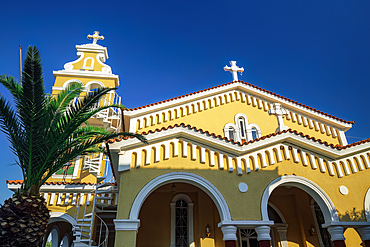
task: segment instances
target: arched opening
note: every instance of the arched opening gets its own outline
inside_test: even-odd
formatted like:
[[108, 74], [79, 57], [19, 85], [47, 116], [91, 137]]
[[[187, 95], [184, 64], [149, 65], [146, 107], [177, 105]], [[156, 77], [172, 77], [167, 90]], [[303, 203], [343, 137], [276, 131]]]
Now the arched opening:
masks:
[[[330, 199], [320, 187], [308, 179], [297, 176], [291, 175], [281, 177], [271, 182], [264, 191], [261, 207], [263, 219], [269, 219], [275, 222], [275, 229], [273, 235], [275, 245], [284, 247], [293, 244], [301, 246], [331, 246], [330, 234], [321, 224], [339, 221], [336, 210]], [[277, 215], [272, 213], [270, 206], [274, 205]], [[285, 239], [285, 243], [281, 242]]]
[[[187, 247], [207, 245], [214, 246], [223, 244], [223, 236], [221, 230], [217, 225], [221, 220], [217, 207], [209, 195], [198, 187], [185, 182], [173, 182], [161, 186], [155, 189], [145, 200], [140, 210], [139, 216], [140, 222], [140, 226], [138, 230], [136, 247], [151, 246]], [[209, 225], [211, 235], [207, 236], [204, 230]]]

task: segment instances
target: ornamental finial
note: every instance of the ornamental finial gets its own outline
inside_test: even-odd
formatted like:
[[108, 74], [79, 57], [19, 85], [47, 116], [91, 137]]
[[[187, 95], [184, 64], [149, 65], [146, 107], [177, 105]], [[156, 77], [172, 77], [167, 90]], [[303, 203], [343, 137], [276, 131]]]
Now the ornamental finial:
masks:
[[93, 44], [97, 44], [97, 40], [100, 40], [98, 39], [103, 40], [104, 38], [104, 36], [99, 36], [99, 31], [95, 31], [93, 35], [90, 35], [90, 34], [86, 37], [89, 39], [93, 39]]

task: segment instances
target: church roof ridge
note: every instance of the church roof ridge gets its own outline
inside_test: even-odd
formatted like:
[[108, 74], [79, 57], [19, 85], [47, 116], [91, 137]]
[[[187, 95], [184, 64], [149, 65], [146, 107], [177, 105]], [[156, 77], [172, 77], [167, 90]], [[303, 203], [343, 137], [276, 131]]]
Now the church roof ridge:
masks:
[[[295, 130], [290, 129], [272, 133], [253, 140], [241, 143], [242, 142], [236, 142], [220, 135], [215, 134], [196, 127], [188, 124], [182, 123], [180, 124], [170, 125], [166, 127], [163, 127], [159, 129], [151, 130], [142, 133], [142, 135], [146, 135], [155, 133], [178, 127], [182, 127], [209, 135], [209, 136], [235, 144], [242, 146], [246, 145], [279, 135], [289, 132], [319, 143], [320, 144], [330, 147], [334, 149], [341, 150], [349, 148], [366, 143], [370, 142], [370, 138], [356, 142], [343, 146], [337, 144], [335, 145], [326, 141], [322, 141], [322, 140]], [[110, 144], [117, 142], [130, 139], [135, 137], [121, 137], [119, 138], [111, 139], [106, 142]]]
[[353, 124], [356, 122], [354, 121], [348, 121], [327, 113], [306, 105], [293, 100], [270, 91], [254, 85], [250, 83], [239, 80], [238, 81], [234, 81], [216, 86], [208, 88], [194, 92], [186, 94], [168, 99], [156, 102], [139, 107], [133, 108], [125, 108], [124, 111], [133, 111], [157, 105], [189, 96], [197, 94], [214, 89], [222, 87], [236, 83], [241, 83], [248, 86], [253, 87], [253, 88], [269, 94], [280, 98], [294, 104], [305, 108], [314, 111], [314, 112], [334, 119], [348, 124]]

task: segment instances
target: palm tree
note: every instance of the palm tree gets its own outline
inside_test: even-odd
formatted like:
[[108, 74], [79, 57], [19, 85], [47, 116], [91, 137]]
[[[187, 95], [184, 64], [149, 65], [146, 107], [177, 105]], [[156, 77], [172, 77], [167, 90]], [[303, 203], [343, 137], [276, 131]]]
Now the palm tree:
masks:
[[[24, 64], [22, 76], [22, 84], [18, 83], [12, 76], [0, 75], [0, 81], [11, 93], [14, 99], [16, 110], [14, 110], [6, 99], [0, 95], [0, 129], [7, 135], [12, 152], [17, 156], [17, 163], [22, 170], [24, 181], [20, 190], [4, 202], [0, 209], [0, 246], [41, 246], [47, 223], [49, 219], [49, 213], [44, 200], [39, 194], [40, 187], [50, 176], [63, 167], [67, 163], [80, 155], [85, 155], [89, 153], [105, 152], [101, 144], [110, 139], [119, 136], [125, 136], [134, 137], [146, 143], [146, 139], [142, 135], [124, 132], [120, 133], [111, 133], [106, 130], [86, 124], [88, 120], [100, 111], [113, 106], [123, 108], [120, 104], [101, 107], [96, 107], [99, 100], [115, 88], [103, 88], [87, 94], [83, 97], [79, 96], [84, 90], [79, 84], [74, 84], [54, 97], [46, 94], [43, 83], [43, 76], [40, 53], [35, 46], [30, 46], [27, 51], [27, 55]], [[80, 97], [78, 101], [73, 101], [76, 97]]]

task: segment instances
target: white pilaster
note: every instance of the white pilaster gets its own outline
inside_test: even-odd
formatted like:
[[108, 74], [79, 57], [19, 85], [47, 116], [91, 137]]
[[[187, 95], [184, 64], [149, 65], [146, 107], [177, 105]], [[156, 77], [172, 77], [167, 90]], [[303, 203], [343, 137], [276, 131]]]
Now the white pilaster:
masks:
[[237, 231], [237, 227], [235, 226], [223, 226], [222, 225], [221, 230], [223, 234], [223, 241], [231, 240], [235, 241], [237, 240], [236, 231]]
[[270, 227], [268, 226], [259, 226], [254, 229], [256, 230], [258, 237], [257, 235], [257, 239], [258, 241], [265, 240], [269, 240], [269, 241], [271, 240], [270, 231]]
[[344, 228], [341, 226], [330, 226], [329, 225], [328, 230], [331, 236], [331, 240], [334, 241], [341, 240], [345, 240], [345, 238], [343, 234], [344, 232]]

